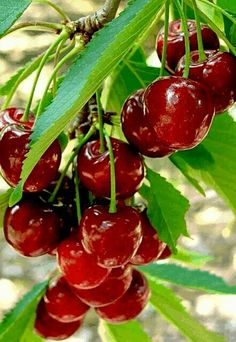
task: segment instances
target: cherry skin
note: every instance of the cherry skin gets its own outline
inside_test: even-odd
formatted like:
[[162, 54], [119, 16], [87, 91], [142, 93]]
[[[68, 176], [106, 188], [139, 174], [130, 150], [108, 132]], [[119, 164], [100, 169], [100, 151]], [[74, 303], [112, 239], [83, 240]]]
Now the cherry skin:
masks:
[[82, 289], [88, 289], [93, 288], [100, 285], [108, 276], [111, 271], [110, 269], [104, 268], [97, 264], [96, 256], [87, 253], [84, 249], [82, 245], [73, 235], [69, 238], [65, 240], [59, 245], [57, 249], [58, 259], [59, 266], [67, 282], [71, 285], [77, 288]]
[[172, 253], [169, 247], [167, 245], [161, 254], [158, 258], [158, 260], [163, 260], [169, 258], [172, 254]]
[[[180, 58], [185, 55], [185, 44], [184, 33], [181, 29], [181, 20], [179, 19], [174, 21], [170, 22], [169, 26], [168, 35], [167, 45], [166, 68], [170, 73], [174, 73], [174, 71]], [[205, 49], [211, 49], [215, 50], [219, 49], [219, 40], [215, 32], [210, 29], [207, 25], [201, 25], [201, 30], [204, 48]], [[188, 26], [190, 46], [191, 51], [198, 49], [197, 36], [196, 22], [193, 20], [188, 20], [187, 22]], [[162, 53], [164, 42], [164, 28], [162, 28], [159, 33], [157, 38], [156, 47], [160, 61], [162, 57]]]
[[137, 91], [128, 98], [125, 103], [122, 110], [121, 120], [122, 124], [122, 129], [126, 138], [130, 144], [134, 146], [140, 153], [146, 156], [154, 158], [158, 158], [171, 155], [175, 151], [169, 149], [166, 147], [161, 145], [158, 141], [152, 127], [148, 123], [144, 116], [143, 103], [142, 97], [144, 93], [144, 89], [142, 89]]
[[75, 322], [69, 323], [63, 323], [56, 320], [51, 317], [46, 310], [44, 301], [42, 299], [39, 304], [36, 312], [36, 316], [35, 325], [34, 327], [37, 334], [46, 339], [59, 340], [63, 340], [73, 335], [81, 326], [83, 321], [79, 320]]
[[[110, 198], [110, 162], [109, 153], [107, 150], [103, 153], [99, 152], [100, 143], [98, 139], [85, 144], [78, 156], [78, 174], [81, 181], [96, 197], [103, 197]], [[144, 177], [144, 171], [142, 159], [139, 154], [132, 150], [129, 145], [119, 140], [113, 138], [111, 139], [115, 161], [116, 175], [116, 185], [117, 197], [122, 198], [130, 198], [138, 190]]]
[[196, 146], [204, 139], [208, 132], [211, 125], [214, 114], [214, 104], [210, 92], [206, 86], [198, 82], [180, 77], [171, 76], [169, 77], [163, 77], [153, 82], [146, 90], [144, 94], [144, 106], [145, 118], [152, 126], [156, 134], [157, 139], [164, 145], [169, 148], [181, 150], [190, 149]]
[[34, 123], [34, 118], [35, 120], [33, 113], [30, 113], [29, 116], [28, 121], [22, 122], [21, 119], [24, 113], [24, 109], [22, 108], [18, 108], [12, 107], [4, 110], [0, 111], [0, 131], [1, 133], [2, 129], [8, 125], [13, 124], [18, 124], [23, 126], [27, 128], [32, 128], [32, 127]]
[[[222, 113], [233, 105], [235, 101], [236, 95], [236, 88], [235, 84], [236, 74], [236, 59], [234, 56], [227, 52], [209, 50], [205, 52], [207, 56], [206, 60], [199, 62], [199, 55], [198, 51], [193, 51], [191, 54], [191, 62], [189, 76], [190, 79], [201, 82], [211, 89], [213, 99], [215, 106], [216, 113]], [[176, 68], [176, 75], [180, 76], [183, 74], [185, 65], [185, 59], [186, 58], [182, 57], [179, 62]]]
[[96, 311], [101, 318], [111, 323], [122, 323], [133, 319], [139, 315], [146, 305], [148, 301], [150, 292], [148, 286], [146, 278], [137, 270], [133, 270], [133, 278], [131, 284], [129, 288], [123, 296], [113, 303], [109, 305], [102, 307], [97, 308]]
[[51, 207], [44, 203], [37, 197], [34, 195], [26, 196], [17, 204], [11, 208], [7, 208], [4, 218], [4, 232], [7, 242], [17, 251], [22, 255], [34, 257], [46, 254], [51, 251], [56, 247], [60, 240], [63, 229], [62, 222], [59, 216]]
[[142, 240], [141, 222], [139, 212], [133, 208], [129, 207], [122, 207], [118, 208], [116, 213], [110, 214], [107, 207], [104, 207], [96, 204], [95, 206], [88, 208], [83, 215], [80, 226], [83, 246], [88, 253], [92, 253], [97, 256], [98, 264], [104, 267], [119, 267], [125, 265], [135, 254]]
[[[19, 183], [23, 162], [28, 151], [29, 138], [32, 130], [30, 130], [18, 125], [11, 125], [3, 129], [0, 140], [0, 151], [1, 149], [0, 160], [1, 174], [8, 184], [14, 187]], [[61, 159], [61, 148], [58, 140], [55, 140], [53, 143], [44, 154], [34, 168], [24, 185], [24, 191], [29, 192], [37, 192], [42, 190], [47, 187], [57, 174]]]
[[47, 311], [50, 316], [58, 321], [65, 323], [69, 323], [77, 321], [82, 319], [86, 312], [88, 311], [89, 307], [83, 302], [72, 292], [71, 288], [63, 277], [60, 277], [57, 281], [51, 283], [45, 294], [44, 298], [45, 306]]
[[108, 276], [102, 284], [95, 288], [86, 290], [78, 289], [74, 289], [76, 295], [85, 303], [90, 306], [94, 307], [98, 307], [105, 306], [114, 302], [122, 296], [128, 289], [131, 283], [132, 279], [132, 269], [130, 265], [124, 268], [120, 268], [112, 269], [111, 273]]
[[147, 216], [146, 211], [145, 211], [140, 214], [141, 218], [142, 233], [143, 235], [142, 241], [135, 255], [129, 262], [135, 265], [145, 265], [150, 263], [158, 259], [158, 258], [166, 247], [165, 243], [159, 240], [156, 230], [153, 228]]

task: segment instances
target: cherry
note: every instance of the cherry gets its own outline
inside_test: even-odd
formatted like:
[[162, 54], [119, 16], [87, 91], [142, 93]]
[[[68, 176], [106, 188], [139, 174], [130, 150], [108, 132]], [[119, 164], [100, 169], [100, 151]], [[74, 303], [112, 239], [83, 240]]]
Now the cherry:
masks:
[[144, 155], [150, 157], [162, 157], [171, 155], [175, 151], [161, 145], [158, 141], [152, 127], [148, 123], [144, 116], [143, 103], [142, 97], [144, 93], [144, 89], [141, 89], [132, 94], [126, 101], [123, 107], [121, 119], [122, 123], [122, 129], [124, 133], [126, 138], [130, 144], [137, 148], [138, 151]]
[[[198, 51], [193, 51], [191, 54], [191, 62], [189, 76], [190, 79], [195, 80], [201, 82], [211, 89], [212, 95], [214, 101], [216, 113], [222, 113], [234, 104], [236, 96], [236, 88], [235, 84], [236, 74], [236, 59], [234, 56], [227, 52], [209, 50], [205, 51], [207, 56], [206, 60], [199, 62], [199, 55]], [[182, 57], [179, 62], [176, 68], [176, 75], [182, 75], [184, 71], [185, 63], [185, 57]]]
[[59, 340], [63, 340], [69, 337], [75, 333], [80, 327], [82, 323], [82, 319], [75, 322], [69, 323], [63, 323], [56, 320], [51, 317], [46, 310], [44, 301], [42, 299], [39, 304], [36, 312], [36, 316], [35, 325], [34, 327], [37, 334], [46, 339]]
[[208, 132], [211, 125], [214, 114], [214, 106], [211, 95], [207, 87], [199, 82], [174, 76], [163, 77], [153, 82], [146, 90], [144, 94], [144, 106], [145, 118], [152, 126], [156, 134], [157, 139], [164, 145], [170, 148], [179, 150], [192, 148], [199, 144], [204, 138]]
[[30, 113], [29, 116], [28, 121], [22, 122], [21, 119], [24, 113], [24, 109], [20, 108], [11, 107], [4, 110], [0, 111], [0, 131], [2, 131], [2, 129], [8, 125], [13, 124], [18, 124], [31, 129], [34, 123], [34, 117], [33, 113]]
[[130, 261], [132, 264], [137, 265], [143, 265], [148, 264], [158, 259], [158, 258], [166, 247], [165, 243], [159, 240], [156, 230], [151, 225], [146, 213], [146, 211], [145, 211], [140, 215], [141, 217], [141, 222], [143, 238], [141, 244], [138, 249], [135, 255]]
[[108, 321], [112, 323], [122, 323], [132, 319], [139, 315], [144, 308], [148, 301], [149, 297], [149, 290], [146, 278], [137, 270], [133, 270], [133, 277], [132, 282], [128, 290], [123, 296], [113, 303], [109, 305], [102, 307], [97, 308], [96, 310], [99, 316], [103, 319]]
[[85, 290], [79, 289], [74, 290], [77, 296], [85, 303], [90, 306], [98, 307], [105, 306], [114, 302], [122, 296], [128, 289], [131, 283], [132, 279], [132, 270], [131, 266], [128, 266], [124, 268], [119, 268], [113, 269], [104, 282], [97, 287], [92, 289]]
[[[109, 152], [100, 153], [99, 151], [100, 143], [98, 139], [85, 144], [78, 156], [78, 173], [81, 181], [96, 197], [110, 197], [110, 163]], [[144, 177], [144, 169], [142, 160], [139, 154], [132, 150], [129, 145], [119, 140], [112, 138], [111, 140], [115, 159], [116, 177], [116, 186], [117, 196], [120, 198], [127, 198], [132, 196], [139, 188]]]
[[[0, 157], [0, 161], [1, 173], [3, 177], [11, 186], [15, 187], [19, 183], [23, 161], [28, 151], [29, 138], [31, 133], [31, 130], [18, 125], [11, 125], [3, 129], [0, 140], [0, 148], [1, 152]], [[24, 191], [33, 192], [40, 191], [48, 186], [52, 180], [56, 177], [61, 159], [61, 148], [58, 140], [55, 140], [41, 158], [24, 184]]]
[[[179, 19], [174, 21], [170, 22], [169, 26], [168, 35], [167, 46], [166, 67], [169, 72], [174, 73], [175, 68], [180, 58], [185, 55], [185, 50], [184, 33], [181, 29], [181, 20]], [[207, 25], [202, 25], [201, 30], [204, 48], [217, 50], [219, 47], [219, 40], [215, 32], [210, 29]], [[188, 20], [187, 22], [188, 26], [190, 46], [191, 51], [198, 49], [197, 36], [196, 22], [193, 20]], [[162, 53], [164, 42], [164, 28], [162, 28], [159, 33], [157, 38], [156, 47], [160, 61], [162, 57]]]
[[161, 254], [158, 258], [158, 260], [161, 260], [166, 259], [170, 257], [172, 253], [169, 247], [167, 245]]
[[61, 219], [53, 209], [44, 203], [37, 197], [34, 195], [26, 196], [17, 204], [11, 208], [7, 208], [4, 218], [4, 232], [7, 242], [22, 255], [34, 257], [46, 254], [54, 249], [60, 241], [60, 236], [63, 230]]
[[78, 298], [72, 291], [65, 278], [61, 277], [52, 283], [51, 283], [45, 294], [44, 298], [45, 306], [47, 311], [50, 316], [58, 321], [65, 323], [69, 323], [74, 322], [81, 319], [85, 314], [88, 311], [89, 307]]
[[141, 224], [139, 212], [133, 208], [129, 207], [122, 207], [118, 208], [116, 213], [112, 214], [109, 213], [107, 207], [96, 205], [89, 208], [85, 211], [81, 221], [80, 228], [81, 229], [82, 243], [87, 252], [95, 254], [98, 260], [98, 264], [104, 267], [117, 267], [125, 265], [135, 254], [140, 244], [142, 239]]
[[80, 289], [89, 289], [100, 285], [108, 276], [111, 270], [102, 267], [97, 264], [96, 256], [86, 253], [81, 243], [72, 236], [65, 240], [59, 245], [57, 249], [59, 266], [66, 280], [73, 286]]

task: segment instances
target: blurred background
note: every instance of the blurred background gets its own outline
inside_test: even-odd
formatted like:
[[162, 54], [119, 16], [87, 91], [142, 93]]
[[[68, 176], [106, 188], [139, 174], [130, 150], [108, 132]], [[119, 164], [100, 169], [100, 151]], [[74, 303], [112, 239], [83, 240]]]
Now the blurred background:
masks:
[[[155, 161], [155, 168], [178, 188], [190, 200], [191, 206], [187, 216], [187, 225], [192, 239], [182, 238], [179, 245], [187, 249], [209, 257], [204, 269], [223, 277], [230, 284], [236, 284], [236, 248], [235, 219], [232, 213], [214, 191], [207, 189], [205, 198], [200, 196], [185, 180], [178, 171], [169, 161], [165, 160]], [[32, 285], [43, 280], [55, 267], [55, 261], [54, 257], [25, 258], [18, 256], [5, 242], [2, 235], [2, 230], [0, 230], [0, 321], [4, 315]], [[236, 334], [236, 296], [216, 295], [208, 295], [201, 292], [174, 287], [175, 292], [183, 298], [183, 303], [189, 312], [193, 315], [208, 328], [219, 332], [225, 336], [228, 341], [234, 342]], [[46, 49], [55, 38], [54, 34], [28, 31], [21, 30], [1, 40], [0, 51], [0, 84], [2, 85], [20, 66], [25, 64], [30, 58], [41, 53]], [[149, 307], [138, 317], [144, 328], [152, 338], [154, 342], [178, 342], [185, 341], [171, 325]], [[73, 20], [93, 12], [104, 2], [99, 0], [94, 1], [86, 0], [57, 0], [56, 3], [66, 10]], [[91, 309], [80, 332], [66, 341], [100, 342], [97, 332], [97, 317]], [[41, 20], [58, 22], [58, 18], [54, 11], [39, 4], [34, 4], [26, 11], [22, 20], [36, 21]], [[29, 77], [20, 87], [11, 104], [24, 107], [31, 87], [33, 77]], [[41, 95], [51, 67], [50, 65], [45, 67], [36, 90], [36, 100]], [[148, 54], [152, 54], [155, 44], [155, 39], [158, 28], [157, 26], [144, 45]], [[154, 52], [150, 60], [152, 64], [157, 64], [158, 60]], [[6, 188], [6, 184], [1, 180], [1, 192]]]

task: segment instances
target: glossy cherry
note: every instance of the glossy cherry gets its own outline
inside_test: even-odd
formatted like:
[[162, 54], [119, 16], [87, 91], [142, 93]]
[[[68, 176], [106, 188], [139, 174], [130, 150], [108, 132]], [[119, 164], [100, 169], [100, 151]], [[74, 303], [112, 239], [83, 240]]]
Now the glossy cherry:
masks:
[[86, 312], [88, 311], [89, 307], [83, 302], [72, 292], [71, 288], [64, 278], [62, 277], [51, 283], [46, 292], [44, 298], [45, 306], [47, 311], [50, 316], [58, 321], [65, 323], [69, 323], [77, 321], [82, 319]]
[[7, 208], [4, 218], [4, 232], [7, 242], [22, 255], [34, 257], [46, 254], [51, 251], [56, 247], [60, 240], [63, 229], [63, 223], [57, 213], [49, 206], [41, 201], [38, 197], [31, 195], [32, 196], [27, 196], [17, 204], [11, 208]]
[[165, 243], [159, 240], [158, 236], [156, 231], [151, 224], [147, 216], [146, 211], [145, 211], [140, 214], [141, 218], [142, 235], [143, 235], [142, 241], [135, 255], [129, 262], [135, 265], [143, 265], [148, 264], [158, 259], [158, 258], [166, 247]]
[[172, 253], [169, 247], [167, 246], [166, 246], [162, 253], [161, 254], [160, 256], [159, 254], [158, 260], [161, 260], [169, 258], [172, 254]]
[[127, 140], [132, 145], [142, 154], [149, 157], [154, 157], [158, 158], [171, 155], [174, 151], [160, 144], [157, 139], [152, 127], [148, 123], [144, 116], [143, 103], [143, 99], [144, 89], [141, 89], [132, 94], [126, 101], [123, 107], [122, 112], [121, 119], [122, 125], [122, 129]]
[[105, 207], [98, 205], [89, 208], [85, 211], [81, 221], [80, 228], [81, 229], [82, 243], [86, 251], [95, 255], [100, 265], [106, 267], [117, 267], [125, 265], [135, 254], [142, 240], [142, 236], [140, 215], [138, 211], [131, 207], [122, 207], [118, 208], [116, 213], [110, 214], [107, 207]]
[[[193, 51], [191, 54], [191, 63], [190, 67], [189, 78], [203, 83], [211, 90], [213, 99], [215, 106], [216, 113], [221, 113], [229, 108], [234, 104], [236, 96], [236, 87], [235, 83], [236, 75], [236, 58], [231, 54], [227, 52], [209, 50], [205, 51], [207, 56], [206, 60], [199, 62], [199, 55], [198, 51]], [[182, 75], [184, 71], [185, 63], [185, 57], [182, 57], [179, 62], [176, 69], [176, 75]]]
[[[109, 153], [107, 150], [103, 153], [99, 152], [100, 143], [98, 139], [85, 144], [78, 156], [78, 173], [81, 181], [96, 197], [110, 197], [110, 162]], [[139, 154], [132, 150], [132, 148], [127, 144], [119, 140], [113, 138], [111, 139], [115, 159], [116, 177], [116, 186], [117, 196], [120, 198], [129, 198], [138, 190], [144, 177], [144, 171], [142, 159]]]
[[211, 125], [214, 114], [214, 104], [210, 92], [206, 86], [198, 82], [180, 77], [171, 76], [169, 77], [163, 77], [153, 82], [146, 90], [144, 94], [144, 106], [145, 118], [153, 128], [156, 134], [157, 139], [164, 145], [170, 148], [181, 150], [193, 148], [203, 140], [208, 132]]
[[57, 249], [59, 266], [66, 280], [73, 286], [80, 289], [89, 289], [100, 285], [108, 276], [111, 271], [112, 270], [99, 266], [97, 262], [96, 256], [87, 253], [84, 249], [80, 241], [76, 240], [74, 235], [69, 238], [65, 240], [61, 243]]
[[[15, 187], [19, 183], [23, 161], [28, 151], [29, 138], [31, 133], [31, 130], [18, 125], [11, 125], [3, 129], [0, 140], [0, 148], [1, 152], [0, 157], [0, 161], [1, 173], [3, 177], [11, 186]], [[57, 176], [57, 174], [61, 159], [61, 148], [58, 140], [55, 140], [53, 143], [44, 154], [34, 168], [24, 185], [24, 191], [33, 192], [40, 191], [48, 186], [53, 179]]]
[[37, 309], [36, 316], [35, 325], [34, 327], [37, 334], [46, 339], [57, 340], [63, 340], [69, 337], [75, 333], [81, 326], [83, 320], [79, 320], [75, 322], [69, 323], [63, 323], [56, 320], [51, 317], [46, 310], [44, 301], [42, 299], [39, 304]]
[[[168, 34], [167, 48], [166, 67], [169, 72], [174, 73], [177, 64], [181, 57], [185, 55], [184, 33], [181, 29], [181, 20], [180, 19], [170, 22]], [[210, 29], [207, 25], [202, 25], [201, 30], [204, 48], [207, 49], [213, 49], [215, 50], [219, 48], [219, 40], [215, 32]], [[191, 51], [198, 49], [197, 36], [196, 22], [193, 20], [188, 20], [187, 22], [188, 26], [190, 46]], [[162, 52], [164, 43], [164, 28], [162, 28], [159, 33], [157, 39], [156, 45], [157, 53], [161, 61], [162, 56]]]
[[134, 318], [139, 315], [146, 305], [148, 301], [149, 297], [149, 290], [146, 278], [137, 270], [133, 270], [133, 278], [131, 284], [129, 288], [123, 296], [113, 303], [109, 305], [95, 309], [100, 317], [112, 323], [122, 323], [130, 320]]
[[132, 279], [132, 266], [125, 266], [127, 267], [114, 269], [113, 268], [111, 272], [102, 284], [95, 288], [86, 290], [78, 289], [74, 290], [77, 296], [85, 303], [90, 306], [97, 307], [105, 306], [114, 302], [122, 296], [128, 289], [131, 283]]
[[34, 123], [34, 118], [35, 120], [33, 113], [30, 113], [29, 116], [28, 121], [26, 121], [22, 122], [21, 120], [23, 116], [24, 112], [24, 109], [22, 108], [11, 107], [4, 110], [0, 111], [0, 131], [2, 131], [2, 129], [8, 125], [13, 124], [18, 124], [23, 126], [27, 128], [32, 128], [32, 127]]

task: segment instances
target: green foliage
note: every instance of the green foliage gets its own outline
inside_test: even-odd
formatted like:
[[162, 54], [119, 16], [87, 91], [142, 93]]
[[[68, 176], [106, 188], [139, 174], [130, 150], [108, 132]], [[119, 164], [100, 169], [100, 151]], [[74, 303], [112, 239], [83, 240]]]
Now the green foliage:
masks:
[[1, 0], [0, 3], [0, 39], [4, 34], [14, 23], [22, 14], [30, 4], [32, 0], [22, 0], [18, 1], [12, 0]]
[[232, 13], [236, 14], [236, 2], [233, 0], [229, 1], [231, 0], [218, 0], [216, 1], [217, 5], [218, 5], [224, 9]]
[[8, 206], [9, 199], [12, 192], [12, 189], [10, 189], [6, 191], [5, 192], [0, 194], [0, 226], [1, 228], [3, 224], [3, 220], [5, 212]]
[[186, 263], [192, 265], [190, 266], [200, 267], [204, 266], [207, 262], [212, 261], [214, 258], [211, 256], [204, 255], [194, 252], [187, 250], [183, 248], [178, 247], [178, 249], [177, 254], [172, 255], [171, 258], [172, 259], [177, 261]]
[[185, 215], [189, 207], [189, 203], [187, 199], [181, 195], [181, 193], [176, 189], [161, 176], [148, 168], [147, 171], [147, 178], [151, 186], [143, 185], [139, 193], [148, 201], [148, 207], [147, 214], [152, 224], [156, 229], [161, 240], [168, 244], [175, 253], [176, 250], [176, 244], [177, 240], [181, 234], [188, 236], [185, 219]]

